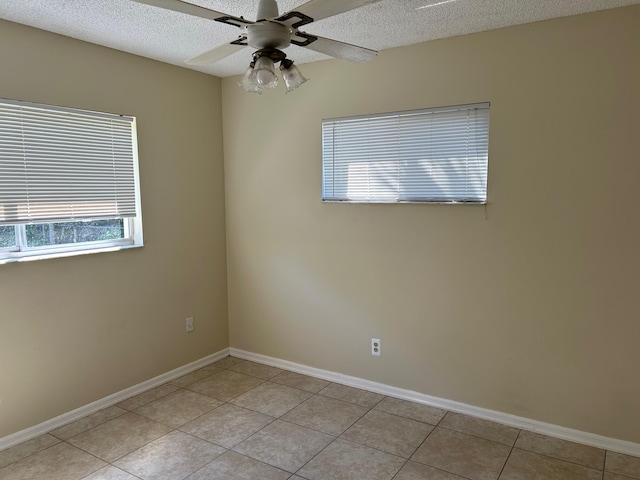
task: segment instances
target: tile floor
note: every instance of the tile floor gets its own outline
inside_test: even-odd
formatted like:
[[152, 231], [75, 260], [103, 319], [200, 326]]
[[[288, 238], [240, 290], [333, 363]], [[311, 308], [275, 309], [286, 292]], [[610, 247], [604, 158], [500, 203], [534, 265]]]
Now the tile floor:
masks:
[[0, 480], [140, 480], [475, 480], [640, 480], [640, 459], [564, 441], [450, 412], [336, 384], [236, 358], [228, 357], [216, 363], [15, 447], [0, 452]]

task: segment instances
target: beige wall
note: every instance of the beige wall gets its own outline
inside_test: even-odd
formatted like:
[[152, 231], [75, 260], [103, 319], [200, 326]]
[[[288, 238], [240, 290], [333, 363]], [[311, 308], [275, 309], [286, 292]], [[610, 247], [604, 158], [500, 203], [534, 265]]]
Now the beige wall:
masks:
[[[6, 22], [0, 22], [0, 97], [19, 99], [131, 115], [138, 118], [140, 167], [145, 247], [128, 251], [18, 264], [0, 265], [0, 437], [24, 429], [227, 347], [228, 340], [224, 214], [224, 182], [221, 138], [220, 79]], [[195, 315], [196, 331], [187, 335], [184, 331], [184, 318]]]
[[[640, 61], [640, 6], [624, 8], [443, 40], [383, 52], [376, 60], [359, 66], [330, 60], [300, 67], [311, 81], [287, 96], [281, 87], [260, 96], [245, 94], [230, 77], [222, 83], [226, 188], [230, 338], [233, 347], [606, 436], [640, 442], [639, 322], [640, 244], [638, 181], [640, 174]], [[321, 204], [321, 118], [485, 101], [491, 101], [489, 207], [471, 206]], [[372, 336], [382, 338], [382, 357], [371, 357], [369, 343]]]

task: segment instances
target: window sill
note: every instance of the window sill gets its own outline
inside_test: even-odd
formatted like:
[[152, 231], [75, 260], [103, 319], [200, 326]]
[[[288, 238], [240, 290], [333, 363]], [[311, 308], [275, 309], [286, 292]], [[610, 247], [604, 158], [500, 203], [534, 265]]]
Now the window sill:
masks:
[[10, 256], [4, 258], [0, 258], [0, 265], [11, 263], [19, 263], [57, 258], [61, 258], [101, 253], [112, 252], [144, 247], [144, 245], [136, 244], [138, 245], [128, 245], [106, 246], [97, 247], [64, 251], [48, 252], [27, 252], [15, 253]]

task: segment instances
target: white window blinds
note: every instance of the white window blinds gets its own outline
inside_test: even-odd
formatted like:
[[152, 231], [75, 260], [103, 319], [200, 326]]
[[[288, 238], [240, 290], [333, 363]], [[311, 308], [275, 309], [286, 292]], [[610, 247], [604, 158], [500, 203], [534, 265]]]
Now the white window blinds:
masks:
[[356, 117], [322, 120], [323, 144], [323, 201], [375, 202], [380, 203], [389, 202], [486, 203], [487, 186], [489, 111], [489, 103]]
[[137, 146], [135, 134], [135, 118], [0, 99], [0, 225], [39, 222], [53, 222], [89, 219], [135, 217], [137, 210]]

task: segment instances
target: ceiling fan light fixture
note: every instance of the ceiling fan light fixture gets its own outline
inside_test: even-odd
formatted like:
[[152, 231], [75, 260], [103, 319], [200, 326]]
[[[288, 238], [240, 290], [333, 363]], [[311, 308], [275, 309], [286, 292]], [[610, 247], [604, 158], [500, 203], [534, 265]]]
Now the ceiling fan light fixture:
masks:
[[286, 93], [290, 93], [308, 80], [308, 79], [303, 76], [299, 69], [295, 66], [293, 61], [287, 59], [282, 61], [280, 67], [282, 74], [283, 80], [285, 84], [286, 88]]
[[254, 70], [256, 75], [257, 83], [263, 88], [275, 88], [278, 83], [273, 60], [267, 56], [260, 56], [255, 62]]
[[259, 83], [257, 79], [257, 72], [255, 71], [253, 62], [246, 70], [241, 81], [237, 83], [241, 87], [246, 91], [250, 93], [255, 93], [262, 94], [262, 87]]

